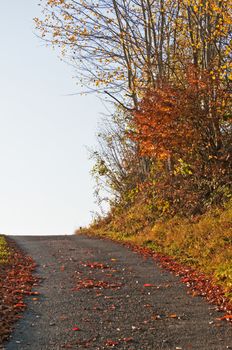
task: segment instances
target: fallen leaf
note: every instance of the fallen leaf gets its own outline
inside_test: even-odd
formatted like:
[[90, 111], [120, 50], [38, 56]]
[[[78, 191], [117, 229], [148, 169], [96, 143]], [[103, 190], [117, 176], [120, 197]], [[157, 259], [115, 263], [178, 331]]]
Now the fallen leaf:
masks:
[[14, 305], [14, 308], [23, 308], [27, 305], [23, 303], [22, 303], [18, 303]]
[[133, 339], [132, 337], [128, 337], [126, 338], [122, 338], [122, 341], [126, 342], [130, 342], [134, 340]]
[[179, 317], [175, 314], [171, 314], [167, 317], [172, 318], [177, 318]]
[[119, 343], [119, 342], [111, 340], [107, 340], [105, 344], [107, 346], [114, 347], [118, 345]]
[[219, 318], [216, 319], [218, 320], [232, 320], [232, 314], [227, 314], [229, 315], [225, 315]]
[[122, 285], [123, 284], [118, 284], [110, 283], [106, 281], [100, 281], [92, 279], [82, 279], [84, 280], [79, 280], [77, 286], [72, 290], [77, 291], [81, 289], [97, 289], [95, 288], [104, 289], [119, 289]]
[[145, 304], [144, 307], [149, 308], [153, 307], [152, 306], [151, 304]]
[[159, 315], [154, 315], [150, 318], [153, 320], [160, 320], [161, 318], [161, 316]]
[[181, 281], [184, 283], [186, 283], [190, 281], [190, 278], [188, 277], [184, 277], [186, 278], [181, 278]]
[[85, 263], [84, 266], [89, 267], [93, 269], [108, 269], [109, 267], [110, 266], [101, 263], [95, 262], [87, 262], [89, 263]]

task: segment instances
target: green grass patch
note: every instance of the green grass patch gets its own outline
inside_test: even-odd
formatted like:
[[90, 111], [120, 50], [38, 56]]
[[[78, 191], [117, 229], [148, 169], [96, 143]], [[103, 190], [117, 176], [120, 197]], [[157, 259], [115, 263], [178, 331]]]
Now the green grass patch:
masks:
[[2, 235], [0, 235], [0, 264], [4, 264], [8, 262], [9, 255], [9, 251], [7, 243], [5, 237]]

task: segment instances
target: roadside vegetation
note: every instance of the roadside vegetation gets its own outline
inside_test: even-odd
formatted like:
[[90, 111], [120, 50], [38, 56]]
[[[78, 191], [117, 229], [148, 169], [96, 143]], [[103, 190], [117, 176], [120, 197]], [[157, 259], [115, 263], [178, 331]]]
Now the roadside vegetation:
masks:
[[6, 240], [5, 240], [4, 236], [0, 235], [0, 265], [6, 263], [7, 263], [9, 255], [9, 251]]
[[232, 277], [231, 187], [232, 181], [232, 97], [232, 0], [139, 0], [84, 0], [80, 2], [71, 0], [43, 0], [43, 15], [34, 21], [43, 38], [53, 46], [60, 48], [62, 57], [75, 67], [81, 86], [89, 91], [96, 91], [113, 106], [110, 115], [104, 119], [98, 134], [98, 147], [90, 152], [95, 164], [92, 172], [96, 179], [96, 196], [101, 206], [105, 201], [110, 209], [107, 213], [99, 215], [88, 230], [94, 234], [98, 234], [148, 247], [173, 257], [182, 263], [193, 266], [210, 275], [215, 282], [223, 286], [227, 295], [231, 297]]
[[224, 289], [226, 296], [232, 300], [232, 224], [232, 202], [224, 209], [214, 209], [198, 217], [191, 219], [176, 217], [166, 220], [158, 220], [152, 224], [148, 224], [147, 219], [149, 215], [144, 215], [144, 207], [136, 205], [127, 212], [123, 212], [119, 215], [110, 217], [97, 221], [87, 229], [78, 232], [86, 233], [103, 237], [111, 238], [118, 241], [130, 243], [144, 247], [150, 248], [156, 252], [173, 257], [177, 261], [185, 265], [204, 273], [210, 277], [214, 283], [219, 285]]

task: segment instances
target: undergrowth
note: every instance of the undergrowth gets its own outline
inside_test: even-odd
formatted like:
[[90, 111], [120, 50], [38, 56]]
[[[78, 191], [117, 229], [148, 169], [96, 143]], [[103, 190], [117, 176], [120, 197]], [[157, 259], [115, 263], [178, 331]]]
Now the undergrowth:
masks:
[[102, 219], [92, 225], [88, 229], [83, 230], [94, 235], [98, 235], [108, 237], [117, 240], [136, 244], [144, 247], [148, 247], [156, 251], [173, 257], [180, 262], [198, 269], [203, 272], [213, 277], [216, 283], [222, 286], [226, 292], [228, 297], [232, 299], [232, 201], [226, 208], [222, 209], [215, 208], [201, 216], [190, 219], [177, 217], [167, 220], [156, 220], [155, 223], [150, 219], [151, 213], [142, 203], [136, 205], [118, 215], [112, 215], [105, 219]]
[[4, 236], [0, 235], [0, 264], [2, 264], [7, 263], [9, 255], [9, 252], [6, 240], [5, 240]]

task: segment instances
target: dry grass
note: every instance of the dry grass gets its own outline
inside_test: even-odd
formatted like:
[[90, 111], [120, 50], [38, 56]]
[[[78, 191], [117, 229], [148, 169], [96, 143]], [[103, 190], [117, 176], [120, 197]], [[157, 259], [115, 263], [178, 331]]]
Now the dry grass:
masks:
[[191, 220], [180, 218], [176, 218], [166, 221], [156, 221], [155, 224], [151, 224], [150, 213], [141, 203], [135, 206], [128, 211], [112, 217], [105, 221], [101, 221], [91, 226], [87, 231], [95, 235], [105, 236], [116, 240], [129, 242], [148, 247], [154, 250], [171, 256], [182, 263], [195, 267], [205, 273], [210, 275], [227, 291], [227, 295], [232, 298], [232, 202], [224, 210], [220, 209], [214, 209], [198, 218]]
[[8, 260], [9, 253], [6, 240], [5, 240], [4, 236], [0, 235], [0, 264], [6, 263]]

